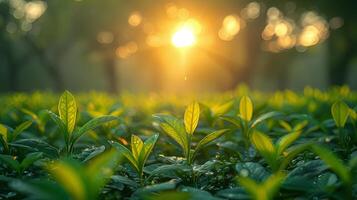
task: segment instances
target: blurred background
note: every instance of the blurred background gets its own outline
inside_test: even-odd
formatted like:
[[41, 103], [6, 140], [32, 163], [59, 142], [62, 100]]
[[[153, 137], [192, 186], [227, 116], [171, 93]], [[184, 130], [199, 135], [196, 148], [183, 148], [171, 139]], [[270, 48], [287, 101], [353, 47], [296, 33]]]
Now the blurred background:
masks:
[[135, 0], [59, 0], [55, 1], [29, 0], [0, 0], [0, 92], [45, 90], [58, 91], [65, 89], [76, 91], [100, 90], [115, 93], [126, 91], [135, 92], [206, 92], [231, 90], [243, 82], [254, 89], [269, 91], [280, 89], [302, 90], [306, 85], [324, 89], [334, 85], [347, 85], [357, 90], [357, 11], [357, 5], [354, 1], [310, 0], [270, 0], [262, 1], [228, 0], [163, 1]]

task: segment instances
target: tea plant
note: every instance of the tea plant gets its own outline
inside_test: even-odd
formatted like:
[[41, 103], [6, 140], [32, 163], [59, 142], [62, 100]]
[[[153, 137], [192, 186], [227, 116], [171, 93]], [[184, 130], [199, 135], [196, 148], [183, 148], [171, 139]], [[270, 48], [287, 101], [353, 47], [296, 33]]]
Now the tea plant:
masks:
[[195, 130], [198, 125], [200, 113], [199, 103], [194, 102], [188, 106], [185, 111], [183, 123], [182, 121], [172, 116], [166, 115], [155, 115], [160, 121], [160, 126], [164, 132], [177, 142], [181, 147], [185, 157], [188, 164], [191, 165], [195, 158], [198, 152], [208, 144], [218, 138], [225, 134], [228, 130], [226, 129], [215, 131], [209, 134], [199, 141], [195, 149], [192, 149], [192, 136]]
[[92, 119], [82, 126], [82, 127], [75, 129], [76, 125], [77, 115], [77, 107], [75, 99], [73, 95], [70, 92], [66, 91], [61, 95], [58, 105], [59, 116], [49, 110], [48, 112], [52, 119], [57, 125], [60, 131], [64, 137], [65, 145], [65, 152], [70, 156], [73, 152], [74, 144], [78, 141], [80, 137], [88, 131], [93, 129], [103, 124], [118, 119], [113, 116], [103, 116]]
[[332, 105], [331, 110], [332, 115], [335, 123], [338, 129], [338, 133], [339, 141], [340, 145], [348, 152], [350, 152], [351, 146], [352, 136], [351, 136], [343, 129], [345, 125], [350, 114], [353, 116], [355, 114], [354, 111], [349, 108], [347, 104], [346, 104], [342, 101], [337, 101]]
[[2, 145], [3, 151], [5, 153], [9, 153], [10, 149], [9, 144], [10, 143], [16, 140], [17, 137], [25, 130], [31, 126], [32, 122], [30, 121], [26, 121], [17, 126], [15, 129], [12, 129], [1, 124], [0, 125], [0, 141]]
[[301, 134], [301, 130], [298, 130], [281, 137], [274, 145], [271, 138], [265, 134], [258, 131], [254, 131], [251, 136], [251, 140], [253, 145], [268, 164], [273, 172], [277, 171], [285, 168], [288, 163], [292, 160], [297, 153], [299, 153], [308, 147], [308, 144], [300, 145], [296, 147], [289, 151], [285, 151]]
[[247, 149], [250, 145], [250, 137], [252, 132], [256, 126], [264, 121], [277, 116], [281, 115], [281, 113], [275, 111], [266, 113], [263, 114], [254, 119], [253, 118], [253, 108], [254, 110], [253, 104], [251, 100], [248, 96], [244, 96], [240, 99], [239, 108], [239, 115], [235, 116], [222, 116], [221, 118], [224, 120], [234, 124], [236, 126], [241, 129], [244, 143]]
[[[357, 123], [357, 93], [345, 87], [338, 87], [323, 91], [307, 87], [302, 93], [288, 90], [269, 93], [249, 91], [247, 87], [240, 87], [236, 90], [224, 93], [190, 96], [183, 95], [185, 99], [200, 98], [200, 103], [195, 102], [186, 106], [182, 96], [173, 95], [139, 94], [124, 93], [118, 96], [94, 92], [74, 96], [66, 90], [60, 97], [57, 109], [52, 108], [58, 100], [57, 94], [37, 92], [30, 94], [23, 93], [0, 95], [0, 199], [46, 199], [51, 200], [74, 199], [173, 199], [231, 199], [357, 199], [357, 193]], [[158, 137], [157, 131], [165, 133], [168, 137]], [[184, 112], [183, 118], [178, 118], [173, 114]], [[58, 114], [47, 110], [58, 110]]]
[[141, 185], [145, 184], [144, 183], [143, 176], [143, 172], [144, 166], [159, 136], [158, 134], [154, 134], [154, 135], [150, 137], [144, 142], [138, 136], [134, 135], [131, 136], [131, 151], [124, 146], [117, 142], [113, 142], [112, 144], [118, 151], [124, 155], [133, 167], [137, 172], [138, 173]]

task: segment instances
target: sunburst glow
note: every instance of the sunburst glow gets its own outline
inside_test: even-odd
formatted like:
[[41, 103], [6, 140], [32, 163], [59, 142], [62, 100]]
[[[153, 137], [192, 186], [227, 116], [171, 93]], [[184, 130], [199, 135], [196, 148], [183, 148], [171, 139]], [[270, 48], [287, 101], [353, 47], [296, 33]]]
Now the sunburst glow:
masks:
[[172, 43], [175, 47], [180, 48], [192, 46], [196, 43], [196, 37], [194, 33], [195, 32], [192, 28], [188, 27], [183, 27], [179, 29], [173, 34], [171, 40]]

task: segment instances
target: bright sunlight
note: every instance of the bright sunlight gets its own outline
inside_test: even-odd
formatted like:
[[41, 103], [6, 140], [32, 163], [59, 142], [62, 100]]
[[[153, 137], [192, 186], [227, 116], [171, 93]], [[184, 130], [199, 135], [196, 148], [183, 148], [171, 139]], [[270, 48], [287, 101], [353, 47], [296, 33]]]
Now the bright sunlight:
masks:
[[186, 26], [179, 28], [173, 35], [171, 41], [174, 46], [178, 48], [180, 48], [192, 46], [196, 43], [196, 37], [192, 28]]

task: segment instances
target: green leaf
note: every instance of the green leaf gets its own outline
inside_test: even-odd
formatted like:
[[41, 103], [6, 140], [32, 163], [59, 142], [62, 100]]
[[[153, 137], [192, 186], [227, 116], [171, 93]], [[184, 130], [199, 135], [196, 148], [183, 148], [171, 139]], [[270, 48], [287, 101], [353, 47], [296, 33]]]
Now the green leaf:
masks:
[[88, 178], [89, 178], [90, 182], [90, 189], [92, 193], [97, 194], [99, 193], [101, 188], [104, 186], [107, 179], [111, 177], [111, 176], [114, 172], [114, 170], [118, 165], [121, 159], [120, 153], [114, 149], [110, 149], [99, 156], [89, 161], [85, 168], [85, 173]]
[[135, 159], [131, 151], [124, 146], [123, 145], [116, 142], [111, 142], [112, 146], [116, 148], [120, 154], [121, 154], [127, 159], [137, 172], [141, 171], [139, 169], [139, 168], [137, 160]]
[[36, 161], [40, 159], [43, 155], [43, 153], [41, 152], [35, 152], [27, 154], [25, 158], [22, 161], [20, 165], [21, 172], [22, 171], [26, 169], [32, 164]]
[[82, 200], [86, 199], [86, 183], [84, 179], [83, 178], [83, 170], [81, 166], [80, 166], [75, 162], [71, 160], [66, 160], [62, 161], [55, 161], [54, 163], [47, 166], [47, 170], [51, 173], [54, 178], [68, 193], [72, 198], [70, 199]]
[[217, 105], [213, 107], [212, 108], [211, 110], [214, 116], [216, 116], [216, 117], [224, 114], [228, 112], [232, 107], [234, 103], [234, 101], [232, 100], [230, 101], [229, 101], [225, 103]]
[[293, 147], [287, 152], [283, 156], [282, 160], [279, 167], [280, 170], [284, 170], [293, 159], [299, 154], [310, 148], [310, 146], [313, 144], [310, 142], [302, 144], [298, 145], [297, 145]]
[[143, 141], [140, 139], [141, 138], [135, 135], [132, 135], [131, 138], [131, 151], [133, 155], [134, 159], [138, 161], [144, 145]]
[[16, 127], [12, 134], [11, 141], [15, 140], [18, 136], [20, 134], [29, 127], [31, 126], [32, 122], [33, 121], [26, 121], [20, 124], [20, 125]]
[[16, 179], [16, 180], [9, 182], [9, 186], [15, 190], [25, 194], [27, 199], [47, 200], [51, 199], [52, 200], [57, 200], [70, 199], [69, 195], [65, 192], [63, 188], [62, 188], [51, 180], [43, 179], [36, 179], [28, 180], [28, 181]]
[[[264, 197], [261, 199], [258, 198], [263, 195], [259, 194], [263, 192], [262, 190], [261, 192], [259, 185], [252, 179], [248, 177], [238, 177], [238, 181], [241, 186], [245, 188], [244, 189], [254, 198], [252, 199], [261, 200], [267, 199]], [[264, 196], [264, 193], [263, 194]]]
[[238, 127], [241, 128], [243, 128], [242, 119], [238, 117], [230, 116], [221, 116], [220, 118], [223, 120], [233, 124]]
[[93, 129], [105, 123], [118, 119], [117, 117], [111, 116], [103, 116], [99, 117], [92, 119], [82, 126], [75, 134], [74, 141], [75, 141], [85, 133], [88, 131]]
[[184, 126], [181, 120], [178, 119], [172, 116], [166, 115], [156, 115], [154, 116], [160, 120], [161, 120], [160, 126], [163, 131], [170, 137], [178, 143], [182, 148], [185, 154], [187, 153], [188, 149], [188, 142], [187, 137]]
[[239, 107], [240, 115], [242, 118], [248, 122], [252, 119], [253, 111], [253, 104], [251, 100], [248, 96], [243, 96], [240, 101]]
[[292, 128], [290, 124], [285, 121], [281, 120], [280, 119], [279, 123], [286, 131], [291, 132], [292, 130]]
[[350, 110], [347, 104], [346, 104], [342, 101], [337, 101], [332, 105], [331, 110], [332, 115], [337, 127], [344, 127], [345, 124], [347, 120]]
[[155, 134], [153, 135], [147, 139], [144, 143], [143, 151], [141, 151], [140, 160], [141, 167], [143, 168], [152, 150], [158, 139], [159, 135], [160, 134]]
[[73, 132], [75, 125], [76, 122], [77, 108], [76, 102], [74, 97], [70, 92], [66, 90], [61, 96], [59, 102], [58, 106], [59, 114], [60, 118], [65, 125], [66, 127], [67, 133], [70, 134]]
[[256, 126], [262, 122], [268, 119], [282, 115], [280, 112], [272, 111], [273, 112], [269, 112], [261, 115], [254, 120], [251, 125], [252, 128]]
[[280, 172], [275, 174], [271, 175], [267, 180], [266, 179], [263, 185], [264, 190], [268, 199], [274, 199], [274, 197], [279, 190], [280, 187], [285, 179], [286, 175], [283, 173]]
[[254, 131], [251, 136], [251, 140], [254, 146], [261, 155], [262, 156], [265, 158], [269, 165], [273, 168], [276, 162], [276, 150], [271, 140], [271, 138], [264, 134], [260, 132], [256, 131]]
[[184, 116], [184, 121], [186, 132], [189, 134], [193, 134], [198, 124], [200, 112], [199, 104], [197, 102], [193, 102], [186, 108]]
[[256, 200], [272, 200], [278, 191], [285, 178], [285, 174], [281, 173], [276, 173], [267, 178], [264, 182], [259, 184], [254, 181], [254, 180], [247, 177], [238, 177], [239, 184], [243, 186], [248, 193]]
[[357, 120], [357, 113], [354, 109], [350, 108], [349, 116], [355, 121]]
[[17, 160], [16, 161], [14, 156], [7, 155], [1, 154], [0, 154], [0, 160], [2, 161], [8, 166], [14, 170], [17, 170], [15, 171], [20, 172], [20, 164]]
[[51, 118], [57, 125], [60, 131], [64, 136], [66, 142], [68, 142], [68, 136], [66, 126], [63, 122], [59, 117], [59, 116], [54, 113], [50, 111], [47, 111], [47, 112]]
[[277, 150], [277, 154], [279, 155], [290, 145], [300, 136], [301, 132], [302, 131], [295, 131], [293, 132], [288, 134], [282, 137], [277, 141], [276, 146]]
[[331, 169], [333, 171], [338, 175], [345, 184], [350, 184], [351, 182], [351, 175], [348, 167], [344, 165], [342, 161], [333, 153], [328, 149], [321, 146], [313, 145], [315, 146], [311, 146], [313, 152], [319, 156], [321, 160], [323, 160]]
[[0, 138], [1, 136], [4, 140], [5, 141], [7, 142], [8, 140], [8, 128], [2, 124], [0, 124]]
[[221, 130], [215, 131], [207, 135], [201, 140], [199, 142], [197, 145], [195, 150], [194, 153], [193, 157], [195, 157], [196, 153], [205, 146], [214, 140], [220, 137], [225, 134], [228, 130], [229, 129], [225, 129]]

